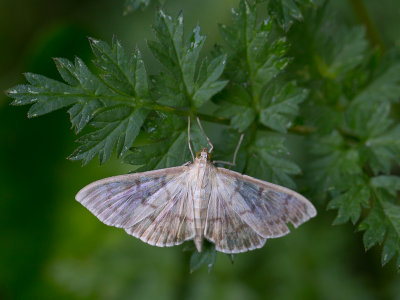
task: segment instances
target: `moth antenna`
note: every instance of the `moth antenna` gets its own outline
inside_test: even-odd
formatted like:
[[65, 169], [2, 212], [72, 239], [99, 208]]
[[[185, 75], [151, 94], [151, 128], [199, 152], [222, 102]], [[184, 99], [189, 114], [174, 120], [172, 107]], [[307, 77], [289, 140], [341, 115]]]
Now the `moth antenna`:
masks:
[[213, 161], [213, 163], [220, 163], [229, 165], [234, 166], [236, 165], [236, 160], [237, 154], [238, 152], [244, 137], [244, 136], [243, 132], [240, 137], [239, 141], [237, 145], [234, 153], [233, 160], [232, 162], [222, 161]]
[[191, 153], [192, 159], [194, 163], [195, 159], [193, 151], [191, 145], [190, 130], [190, 116], [188, 116], [188, 146]]
[[209, 143], [210, 148], [208, 152], [208, 153], [212, 153], [211, 152], [213, 149], [213, 145], [208, 137], [205, 132], [201, 124], [199, 117], [196, 117], [197, 122], [202, 133], [206, 138], [207, 140], [208, 145]]

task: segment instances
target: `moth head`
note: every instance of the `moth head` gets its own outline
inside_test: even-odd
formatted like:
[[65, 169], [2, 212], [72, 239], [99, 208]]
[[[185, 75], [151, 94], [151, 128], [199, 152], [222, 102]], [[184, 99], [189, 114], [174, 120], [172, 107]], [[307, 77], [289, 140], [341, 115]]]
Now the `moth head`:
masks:
[[211, 154], [209, 153], [207, 148], [203, 148], [202, 150], [197, 152], [196, 154], [196, 158], [201, 159], [205, 159], [209, 161], [211, 158]]

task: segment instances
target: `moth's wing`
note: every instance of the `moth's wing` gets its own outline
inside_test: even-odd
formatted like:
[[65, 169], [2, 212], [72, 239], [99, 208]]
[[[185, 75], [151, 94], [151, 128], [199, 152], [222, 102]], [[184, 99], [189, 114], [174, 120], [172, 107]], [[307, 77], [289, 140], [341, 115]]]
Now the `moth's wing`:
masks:
[[[186, 184], [175, 190], [171, 195], [167, 203], [154, 209], [150, 214], [130, 228], [125, 228], [125, 231], [129, 234], [141, 239], [143, 241], [152, 245], [163, 247], [164, 246], [171, 246], [180, 244], [195, 237], [193, 203], [192, 199], [190, 199], [191, 195], [188, 191], [187, 184], [185, 181], [187, 178], [186, 174], [180, 175], [180, 181]], [[169, 193], [167, 189], [165, 193]]]
[[207, 211], [207, 216], [204, 234], [207, 239], [214, 243], [217, 251], [231, 254], [244, 252], [258, 248], [261, 248], [265, 243], [267, 239], [260, 235], [236, 213], [232, 207], [228, 203], [229, 199], [235, 190], [231, 191], [231, 183], [227, 186], [219, 179], [218, 168], [213, 167], [214, 171], [212, 174], [210, 171], [210, 181], [212, 185], [210, 199]]
[[[193, 224], [193, 211], [190, 207], [191, 203], [187, 203], [187, 192], [186, 173], [190, 166], [183, 166], [140, 173], [131, 174], [112, 177], [97, 181], [85, 187], [76, 195], [76, 199], [104, 223], [108, 225], [123, 228], [129, 233], [151, 244], [161, 246], [178, 244], [194, 237]], [[158, 226], [151, 233], [147, 230], [142, 232], [141, 228], [146, 225], [146, 229], [153, 228], [150, 224], [151, 221], [157, 222]], [[167, 227], [160, 233], [162, 221]], [[158, 239], [154, 238], [158, 233]]]
[[[316, 211], [313, 205], [305, 198], [299, 194], [289, 189], [263, 181], [232, 171], [222, 168], [217, 168], [214, 183], [213, 191], [211, 195], [210, 204], [208, 211], [210, 216], [217, 216], [217, 218], [207, 220], [207, 229], [205, 233], [206, 237], [215, 243], [218, 250], [222, 252], [233, 253], [246, 251], [261, 247], [264, 244], [257, 244], [256, 236], [265, 243], [266, 238], [273, 238], [282, 236], [290, 232], [286, 224], [290, 222], [296, 227], [316, 215]], [[222, 227], [217, 230], [231, 233], [221, 239], [217, 231], [210, 228], [214, 226]], [[225, 221], [214, 221], [222, 218], [226, 220], [234, 220], [229, 222]], [[235, 234], [241, 239], [233, 240]], [[229, 245], [233, 243], [237, 249]]]

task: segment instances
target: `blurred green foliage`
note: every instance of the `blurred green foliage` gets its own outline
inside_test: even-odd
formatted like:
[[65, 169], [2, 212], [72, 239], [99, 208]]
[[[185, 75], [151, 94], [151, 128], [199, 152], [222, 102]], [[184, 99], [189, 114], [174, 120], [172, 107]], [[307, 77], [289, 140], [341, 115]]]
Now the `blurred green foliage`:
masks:
[[[400, 4], [395, 0], [376, 1], [259, 1], [257, 19], [254, 7], [239, 1], [203, 2], [200, 9], [196, 1], [166, 1], [165, 11], [172, 13], [173, 18], [160, 14], [156, 18], [156, 40], [149, 31], [157, 3], [122, 17], [123, 5], [108, 1], [62, 2], [58, 4], [42, 0], [34, 5], [28, 1], [7, 1], [0, 3], [0, 40], [4, 46], [0, 51], [0, 87], [4, 90], [21, 81], [19, 73], [27, 71], [47, 76], [27, 75], [31, 85], [19, 86], [14, 94], [21, 103], [36, 102], [30, 112], [40, 114], [74, 104], [70, 109], [74, 130], [83, 133], [80, 146], [73, 156], [89, 164], [85, 168], [64, 159], [74, 148], [74, 136], [67, 128], [67, 116], [60, 111], [38, 119], [26, 120], [24, 108], [10, 108], [5, 97], [0, 98], [1, 139], [0, 206], [0, 299], [369, 299], [400, 299], [400, 288], [395, 259], [381, 269], [399, 250], [398, 166], [392, 163], [399, 158], [398, 101], [399, 96], [398, 19]], [[240, 130], [247, 133], [237, 170], [287, 186], [295, 186], [318, 206], [319, 216], [287, 236], [276, 240], [269, 240], [263, 249], [236, 256], [233, 262], [220, 252], [211, 274], [205, 266], [190, 275], [190, 252], [181, 251], [190, 245], [164, 249], [148, 246], [117, 229], [106, 227], [73, 200], [75, 193], [84, 185], [97, 179], [131, 171], [133, 166], [118, 164], [110, 145], [117, 145], [117, 154], [124, 155], [133, 141], [134, 147], [124, 159], [136, 168], [151, 169], [179, 164], [187, 160], [185, 112], [170, 115], [165, 107], [186, 107], [199, 114], [207, 121], [204, 125], [216, 145], [216, 158], [229, 160]], [[120, 56], [122, 47], [116, 38], [111, 45], [92, 38], [91, 44], [96, 60], [93, 65], [87, 35], [110, 41], [113, 33], [123, 42], [125, 54]], [[166, 29], [182, 35], [186, 44], [165, 35]], [[356, 224], [366, 234], [354, 233], [352, 225], [334, 226], [348, 221]], [[193, 134], [196, 147], [204, 143], [195, 127]], [[181, 32], [178, 13], [182, 8], [186, 30]], [[105, 165], [100, 168], [91, 159], [97, 154]], [[384, 242], [384, 246], [365, 253], [363, 249]], [[66, 57], [55, 61], [61, 78], [52, 64], [51, 57]], [[49, 89], [57, 95], [34, 96]], [[166, 55], [182, 48], [186, 50], [177, 56]], [[78, 93], [79, 97], [65, 97], [64, 92]], [[148, 1], [131, 1], [144, 8]], [[364, 8], [369, 13], [370, 21], [359, 11]], [[135, 73], [134, 83], [123, 79]], [[97, 129], [84, 128], [90, 120]], [[192, 267], [203, 258], [192, 258]], [[131, 51], [136, 43], [142, 53]], [[95, 94], [101, 103], [86, 96]], [[144, 39], [157, 41], [144, 46]], [[138, 102], [146, 111], [137, 112]], [[115, 104], [115, 96], [126, 99]], [[148, 48], [165, 68], [160, 67]], [[325, 212], [326, 204], [335, 211]], [[125, 131], [132, 135], [122, 140]], [[273, 19], [264, 21], [269, 12]], [[198, 56], [204, 67], [196, 64]], [[220, 116], [228, 121], [216, 122]], [[148, 83], [146, 73], [153, 75]], [[139, 124], [136, 113], [143, 117]], [[73, 62], [75, 53], [81, 57]], [[229, 17], [231, 5], [235, 11]], [[183, 149], [186, 155], [176, 155]], [[226, 56], [226, 67], [221, 68]]]

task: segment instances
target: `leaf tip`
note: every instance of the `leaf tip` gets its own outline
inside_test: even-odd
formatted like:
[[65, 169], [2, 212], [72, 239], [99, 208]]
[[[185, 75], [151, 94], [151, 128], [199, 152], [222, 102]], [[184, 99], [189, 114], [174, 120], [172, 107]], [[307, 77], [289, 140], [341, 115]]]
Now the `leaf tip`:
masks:
[[29, 72], [24, 72], [22, 73], [23, 75], [26, 79], [33, 75], [33, 73]]
[[161, 9], [160, 8], [157, 12], [158, 15], [163, 18], [166, 18], [166, 16], [165, 12]]
[[57, 67], [61, 67], [63, 66], [62, 59], [58, 57], [52, 57], [52, 59], [54, 62], [56, 66]]
[[[18, 92], [15, 88], [11, 88], [3, 91], [6, 96], [11, 97], [12, 97], [11, 95], [19, 93]], [[15, 102], [14, 100], [13, 102]]]
[[32, 113], [28, 112], [27, 115], [28, 118], [34, 118], [38, 116], [38, 114], [36, 113]]

